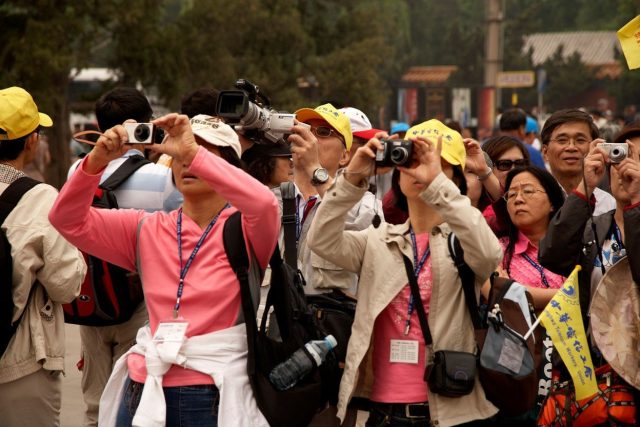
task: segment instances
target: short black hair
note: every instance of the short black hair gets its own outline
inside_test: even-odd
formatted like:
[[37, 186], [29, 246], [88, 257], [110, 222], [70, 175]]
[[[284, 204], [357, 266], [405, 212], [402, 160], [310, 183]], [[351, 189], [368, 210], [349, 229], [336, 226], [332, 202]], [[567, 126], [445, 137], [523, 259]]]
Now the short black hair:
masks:
[[270, 185], [271, 178], [276, 167], [277, 158], [273, 157], [263, 156], [264, 157], [259, 157], [247, 164], [247, 172], [252, 176], [262, 183], [266, 185]]
[[[394, 206], [403, 212], [408, 213], [408, 204], [406, 196], [402, 192], [399, 182], [400, 174], [400, 170], [396, 168], [393, 172], [392, 177], [392, 188], [394, 197], [393, 202]], [[462, 167], [459, 165], [451, 165], [453, 169], [453, 175], [452, 180], [459, 189], [462, 195], [467, 195], [467, 189], [466, 179]]]
[[545, 122], [541, 132], [541, 141], [543, 145], [546, 145], [550, 142], [552, 133], [555, 128], [566, 123], [577, 122], [582, 122], [588, 125], [592, 140], [599, 137], [599, 131], [590, 114], [577, 109], [565, 109], [554, 112]]
[[106, 93], [101, 96], [96, 103], [95, 108], [95, 113], [99, 128], [103, 132], [117, 125], [121, 124], [128, 119], [132, 119], [140, 123], [149, 122], [153, 114], [152, 109], [148, 100], [143, 93], [136, 89], [131, 87], [117, 87]]
[[187, 94], [181, 99], [181, 113], [186, 115], [190, 118], [200, 114], [205, 114], [211, 116], [216, 116], [216, 106], [219, 94], [218, 90], [206, 87], [205, 88], [201, 88]]
[[499, 127], [501, 131], [514, 131], [526, 126], [526, 115], [525, 111], [519, 108], [509, 108], [502, 113], [500, 119], [499, 123]]
[[11, 161], [17, 159], [24, 150], [27, 138], [34, 132], [30, 132], [30, 133], [22, 137], [16, 139], [10, 140], [4, 140], [0, 141], [0, 161]]

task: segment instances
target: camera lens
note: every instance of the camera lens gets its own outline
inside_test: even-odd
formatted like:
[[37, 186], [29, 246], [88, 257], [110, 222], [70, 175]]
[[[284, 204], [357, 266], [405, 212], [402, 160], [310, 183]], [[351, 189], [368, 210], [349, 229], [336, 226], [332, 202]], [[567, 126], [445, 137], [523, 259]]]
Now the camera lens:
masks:
[[145, 141], [149, 138], [150, 134], [150, 130], [148, 125], [143, 124], [139, 124], [135, 129], [134, 134], [136, 141]]
[[407, 161], [409, 157], [409, 153], [407, 149], [403, 147], [396, 147], [394, 148], [393, 148], [390, 154], [390, 158], [393, 164], [399, 164], [397, 165], [403, 164]]
[[618, 158], [623, 155], [622, 151], [621, 149], [616, 147], [611, 150], [611, 156], [615, 158]]

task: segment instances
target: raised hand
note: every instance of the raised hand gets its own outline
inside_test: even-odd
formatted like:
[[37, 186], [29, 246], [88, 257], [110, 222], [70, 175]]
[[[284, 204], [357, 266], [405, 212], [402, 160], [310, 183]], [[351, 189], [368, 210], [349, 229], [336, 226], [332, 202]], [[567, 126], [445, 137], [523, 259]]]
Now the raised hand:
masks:
[[598, 144], [606, 142], [601, 139], [595, 139], [590, 144], [590, 150], [584, 160], [584, 176], [583, 180], [576, 189], [581, 193], [585, 191], [584, 188], [585, 182], [587, 187], [588, 195], [592, 194], [594, 189], [601, 180], [606, 172], [606, 165], [609, 161], [608, 155]]
[[638, 159], [639, 155], [638, 150], [633, 143], [627, 142], [629, 150], [627, 158], [618, 164], [611, 165], [616, 170], [623, 188], [629, 196], [632, 204], [640, 202], [640, 162]]
[[479, 142], [471, 138], [464, 139], [464, 143], [466, 151], [466, 167], [468, 171], [476, 175], [484, 175], [487, 173], [488, 167], [483, 151], [480, 146]]
[[347, 180], [355, 185], [359, 184], [362, 180], [369, 177], [373, 174], [375, 167], [375, 163], [376, 151], [384, 149], [379, 139], [387, 137], [386, 132], [381, 132], [376, 134], [376, 136], [368, 141], [365, 145], [357, 149], [344, 173]]
[[442, 136], [438, 137], [437, 143], [428, 138], [419, 135], [417, 138], [411, 138], [413, 143], [414, 157], [418, 162], [418, 166], [413, 166], [408, 168], [404, 167], [398, 168], [403, 172], [415, 179], [419, 182], [428, 186], [442, 170], [441, 162], [442, 140]]
[[161, 128], [167, 133], [163, 144], [153, 144], [148, 147], [153, 151], [169, 155], [176, 161], [181, 162], [186, 165], [190, 165], [197, 153], [198, 149], [198, 145], [193, 134], [188, 116], [171, 113], [155, 120], [151, 123]]
[[123, 125], [117, 125], [102, 134], [99, 138], [92, 150], [88, 155], [84, 167], [85, 172], [92, 174], [98, 173], [108, 165], [110, 161], [117, 159], [127, 152], [130, 147], [127, 146], [128, 140], [128, 135]]

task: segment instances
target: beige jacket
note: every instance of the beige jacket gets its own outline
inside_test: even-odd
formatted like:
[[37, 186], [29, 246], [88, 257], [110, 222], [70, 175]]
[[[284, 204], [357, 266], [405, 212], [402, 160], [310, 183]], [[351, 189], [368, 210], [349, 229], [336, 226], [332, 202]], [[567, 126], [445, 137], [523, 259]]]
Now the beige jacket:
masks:
[[[49, 370], [64, 370], [64, 318], [61, 303], [71, 302], [78, 294], [86, 272], [86, 266], [82, 254], [62, 237], [50, 224], [47, 217], [57, 195], [55, 188], [45, 184], [39, 184], [25, 194], [2, 225], [12, 249], [13, 267], [13, 295], [16, 308], [13, 315], [14, 322], [26, 310], [18, 328], [0, 362], [0, 383], [10, 382], [30, 374], [42, 368]], [[8, 185], [0, 182], [0, 192], [4, 191]]]
[[[371, 359], [373, 326], [377, 317], [408, 282], [401, 254], [413, 259], [411, 240], [408, 231], [408, 222], [401, 225], [382, 224], [378, 229], [371, 227], [360, 232], [344, 231], [344, 216], [366, 189], [354, 186], [342, 177], [327, 191], [310, 230], [309, 244], [315, 252], [345, 269], [359, 273], [358, 304], [347, 352], [346, 365], [339, 391], [338, 416], [343, 421], [347, 405], [354, 395], [368, 397], [372, 380]], [[466, 306], [458, 272], [448, 251], [447, 239], [452, 230], [458, 236], [465, 253], [465, 260], [476, 274], [476, 291], [478, 295], [481, 286], [502, 259], [501, 247], [479, 211], [471, 206], [468, 198], [461, 195], [458, 188], [444, 174], [440, 174], [421, 194], [424, 201], [437, 210], [445, 222], [432, 229], [430, 239], [433, 287], [429, 311], [429, 325], [433, 337], [435, 350], [452, 350], [474, 352], [476, 347], [472, 323]], [[431, 418], [434, 425], [449, 426], [490, 417], [498, 411], [486, 398], [477, 377], [472, 394], [458, 398], [448, 398], [429, 392]]]

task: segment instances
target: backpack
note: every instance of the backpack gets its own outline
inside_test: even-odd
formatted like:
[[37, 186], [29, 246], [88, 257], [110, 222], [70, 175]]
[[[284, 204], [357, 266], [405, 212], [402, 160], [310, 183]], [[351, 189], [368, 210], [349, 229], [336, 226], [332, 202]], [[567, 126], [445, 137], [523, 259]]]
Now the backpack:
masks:
[[[15, 307], [13, 299], [13, 262], [11, 254], [11, 246], [3, 229], [0, 229], [0, 359], [5, 352], [10, 341], [17, 329], [24, 314], [24, 310], [16, 321], [12, 322]], [[18, 203], [22, 196], [40, 182], [29, 177], [22, 177], [16, 180], [5, 189], [0, 196], [0, 225], [2, 225], [8, 216]]]
[[542, 334], [540, 328], [536, 328], [533, 334], [525, 341], [523, 337], [536, 320], [532, 297], [525, 287], [512, 280], [499, 277], [495, 274], [491, 276], [491, 288], [486, 309], [480, 314], [475, 295], [475, 275], [464, 259], [464, 253], [457, 237], [451, 232], [448, 241], [449, 251], [459, 272], [467, 307], [471, 317], [479, 350], [479, 377], [487, 398], [506, 416], [514, 416], [521, 415], [534, 408], [537, 394], [538, 374], [542, 364]]
[[[81, 286], [80, 295], [70, 303], [63, 305], [64, 314], [66, 323], [88, 326], [109, 326], [123, 323], [130, 319], [138, 306], [144, 298], [141, 282], [137, 273], [131, 272], [101, 259], [83, 252], [87, 267], [87, 273]], [[140, 155], [129, 157], [113, 174], [98, 187], [93, 199], [92, 206], [105, 209], [118, 209], [117, 200], [113, 192], [139, 168], [150, 162]]]
[[[268, 376], [272, 369], [309, 341], [324, 338], [316, 323], [313, 311], [306, 299], [303, 287], [305, 283], [300, 271], [282, 260], [278, 246], [275, 250], [270, 261], [271, 270], [271, 280], [265, 308], [259, 328], [256, 319], [256, 309], [252, 300], [248, 274], [249, 262], [242, 230], [240, 212], [236, 212], [229, 217], [224, 225], [223, 240], [228, 259], [240, 283], [242, 307], [247, 332], [248, 348], [247, 373], [258, 406], [270, 425], [281, 427], [304, 427], [308, 425], [319, 410], [325, 407], [329, 399], [329, 395], [335, 387], [338, 365], [334, 353], [330, 352], [323, 364], [289, 390], [278, 391], [270, 382]], [[270, 307], [273, 307], [280, 334], [280, 338], [273, 338], [267, 333], [266, 325]], [[291, 219], [283, 217], [283, 222]]]

